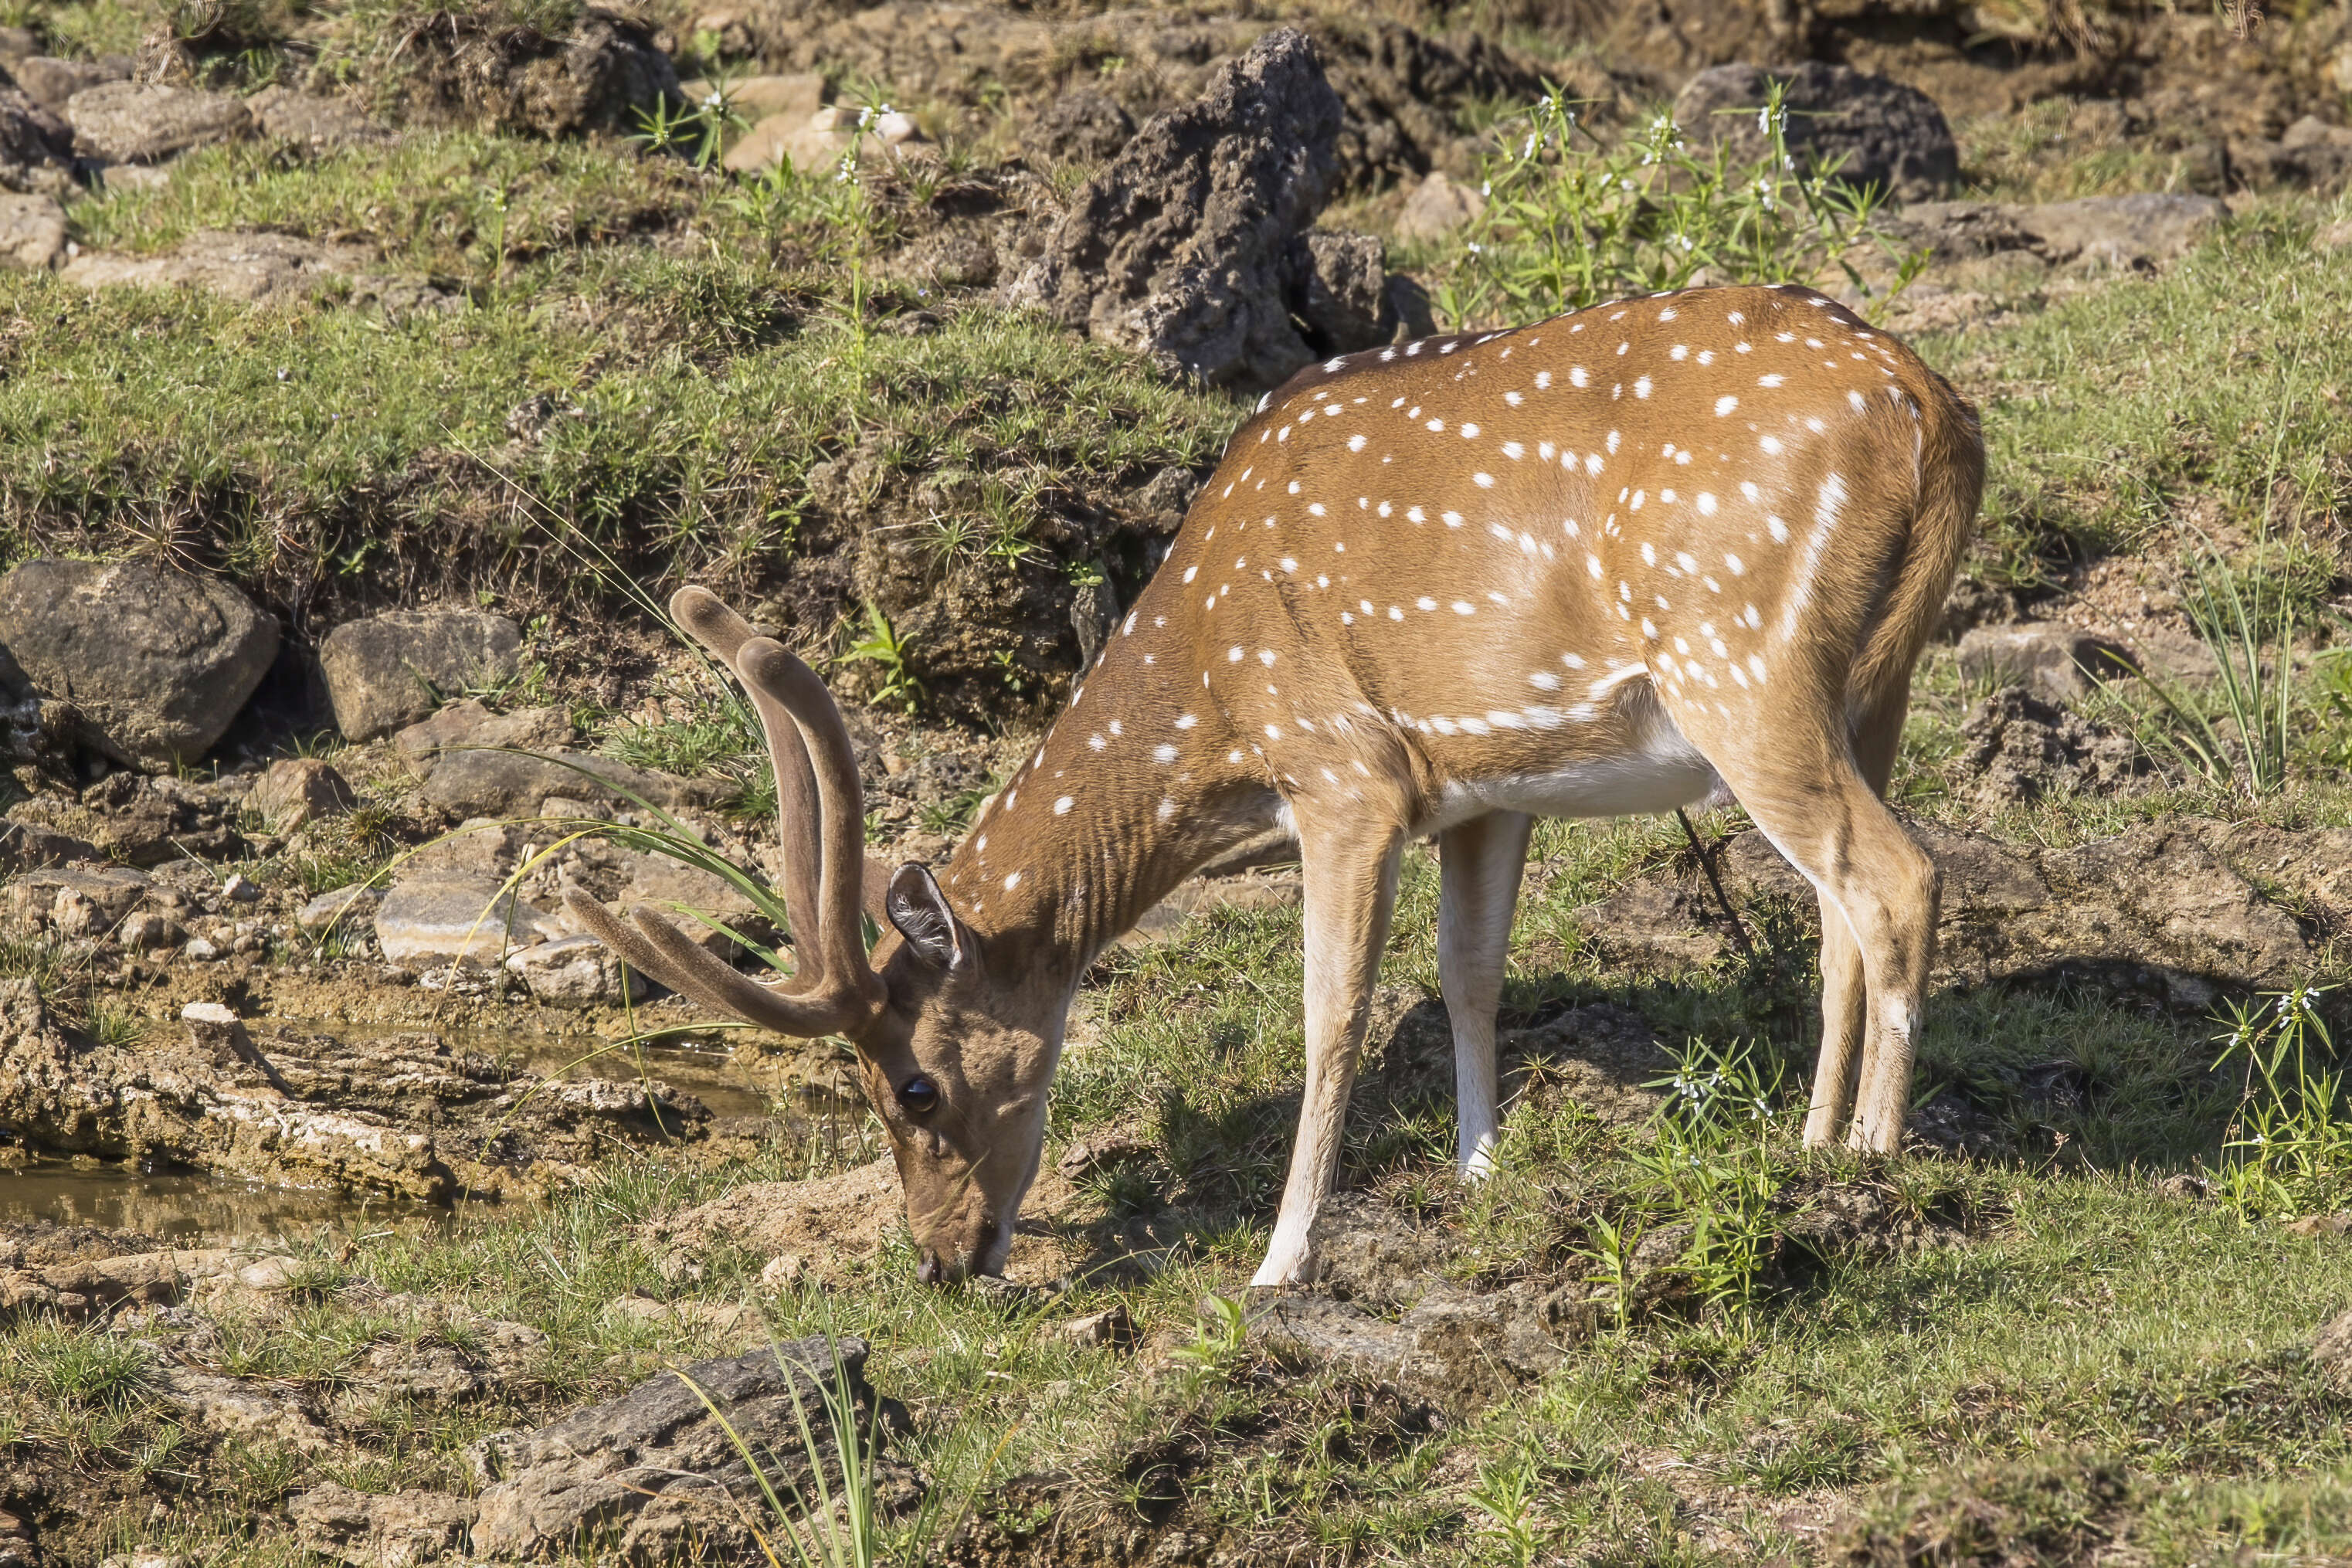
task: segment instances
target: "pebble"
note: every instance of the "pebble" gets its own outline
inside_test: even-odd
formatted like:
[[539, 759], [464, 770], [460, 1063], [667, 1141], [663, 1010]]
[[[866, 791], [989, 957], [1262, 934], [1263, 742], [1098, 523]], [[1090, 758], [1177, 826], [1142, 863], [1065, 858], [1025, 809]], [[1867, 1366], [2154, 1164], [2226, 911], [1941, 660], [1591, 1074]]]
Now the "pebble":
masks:
[[220, 956], [220, 950], [211, 942], [200, 936], [190, 940], [180, 951], [184, 958], [202, 962], [216, 961]]
[[233, 873], [223, 886], [223, 897], [241, 903], [257, 901], [263, 897], [263, 889], [241, 873]]

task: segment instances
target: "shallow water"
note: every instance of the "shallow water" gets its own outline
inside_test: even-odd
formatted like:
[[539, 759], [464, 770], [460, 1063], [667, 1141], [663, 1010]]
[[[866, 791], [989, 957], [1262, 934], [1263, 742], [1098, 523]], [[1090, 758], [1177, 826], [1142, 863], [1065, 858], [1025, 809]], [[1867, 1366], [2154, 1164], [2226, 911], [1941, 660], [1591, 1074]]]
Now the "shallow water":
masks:
[[114, 1164], [95, 1164], [58, 1159], [37, 1159], [28, 1164], [0, 1170], [0, 1223], [47, 1222], [133, 1231], [186, 1245], [226, 1245], [309, 1234], [322, 1226], [339, 1229], [375, 1219], [430, 1219], [439, 1213], [419, 1205], [379, 1198], [372, 1201], [331, 1191], [281, 1188], [196, 1173], [150, 1174]]

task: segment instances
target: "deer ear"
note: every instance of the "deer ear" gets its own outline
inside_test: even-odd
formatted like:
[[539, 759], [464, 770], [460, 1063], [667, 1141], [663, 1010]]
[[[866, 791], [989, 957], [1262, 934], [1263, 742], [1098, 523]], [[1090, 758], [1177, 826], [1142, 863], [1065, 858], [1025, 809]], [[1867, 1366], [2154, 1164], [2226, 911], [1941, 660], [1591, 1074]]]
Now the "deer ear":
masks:
[[956, 969], [971, 961], [965, 933], [933, 876], [926, 867], [911, 862], [901, 866], [891, 878], [884, 902], [888, 919], [911, 949], [942, 969]]

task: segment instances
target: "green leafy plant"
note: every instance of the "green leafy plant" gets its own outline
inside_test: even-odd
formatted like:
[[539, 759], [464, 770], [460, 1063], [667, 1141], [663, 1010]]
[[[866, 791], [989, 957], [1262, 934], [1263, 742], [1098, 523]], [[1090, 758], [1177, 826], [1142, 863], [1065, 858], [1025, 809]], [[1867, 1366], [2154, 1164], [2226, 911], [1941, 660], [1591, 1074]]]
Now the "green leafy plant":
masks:
[[1536, 1562], [1541, 1540], [1535, 1518], [1534, 1504], [1542, 1489], [1541, 1468], [1533, 1458], [1522, 1455], [1511, 1461], [1483, 1468], [1469, 1495], [1470, 1503], [1488, 1520], [1490, 1530], [1510, 1563], [1527, 1568]]
[[649, 154], [672, 154], [684, 157], [698, 169], [708, 169], [718, 161], [729, 134], [750, 128], [750, 121], [732, 106], [731, 85], [722, 77], [715, 79], [709, 93], [695, 103], [664, 96], [652, 108], [636, 110], [637, 131], [629, 138]]
[[840, 663], [866, 662], [878, 667], [883, 681], [871, 699], [877, 706], [898, 706], [910, 716], [919, 711], [925, 693], [915, 670], [909, 637], [898, 632], [878, 605], [866, 604], [865, 635], [838, 658]]
[[[1456, 324], [1522, 323], [1631, 294], [1683, 288], [1705, 278], [1725, 282], [1813, 282], [1836, 272], [1882, 303], [1912, 281], [1925, 263], [1925, 252], [1900, 253], [1876, 219], [1881, 194], [1840, 183], [1834, 162], [1800, 175], [1787, 150], [1783, 88], [1776, 82], [1758, 112], [1769, 146], [1762, 159], [1736, 165], [1723, 142], [1706, 154], [1691, 151], [1672, 117], [1664, 114], [1620, 143], [1605, 143], [1579, 121], [1574, 102], [1559, 88], [1498, 128], [1501, 149], [1486, 161], [1483, 184], [1488, 205], [1462, 233], [1436, 301]], [[1885, 252], [1894, 269], [1882, 292], [1853, 263], [1866, 247]]]
[[2231, 1003], [2215, 1068], [2243, 1062], [2241, 1095], [2225, 1136], [2220, 1193], [2242, 1215], [2293, 1215], [2335, 1206], [2352, 1187], [2352, 1119], [2347, 1119], [2342, 1072], [2318, 1003], [2333, 987], [2298, 986], [2285, 992], [2266, 994], [2251, 1005]]
[[[878, 1424], [860, 1419], [836, 1339], [826, 1336], [833, 1358], [831, 1376], [818, 1375], [819, 1415], [827, 1441], [821, 1440], [792, 1368], [785, 1365], [780, 1347], [774, 1352], [790, 1393], [802, 1448], [811, 1479], [805, 1490], [787, 1481], [780, 1491], [769, 1461], [730, 1421], [707, 1390], [684, 1372], [676, 1373], [705, 1406], [751, 1473], [761, 1491], [771, 1527], [751, 1529], [770, 1563], [795, 1563], [802, 1568], [872, 1568], [884, 1555], [874, 1480], [879, 1441]], [[828, 1457], [837, 1461], [837, 1483], [827, 1479]]]
[[2192, 627], [2212, 655], [2217, 671], [2212, 696], [2205, 699], [2151, 671], [2141, 671], [2157, 712], [2134, 715], [2144, 743], [2215, 785], [2255, 797], [2276, 794], [2286, 783], [2297, 688], [2293, 652], [2299, 619], [2294, 597], [2261, 578], [2232, 572], [2208, 544], [2191, 557], [2190, 580], [2184, 600]]
[[1247, 1325], [1243, 1302], [1213, 1293], [1202, 1302], [1201, 1317], [1192, 1343], [1176, 1348], [1171, 1353], [1180, 1362], [1202, 1373], [1221, 1374], [1239, 1361], [1246, 1347]]

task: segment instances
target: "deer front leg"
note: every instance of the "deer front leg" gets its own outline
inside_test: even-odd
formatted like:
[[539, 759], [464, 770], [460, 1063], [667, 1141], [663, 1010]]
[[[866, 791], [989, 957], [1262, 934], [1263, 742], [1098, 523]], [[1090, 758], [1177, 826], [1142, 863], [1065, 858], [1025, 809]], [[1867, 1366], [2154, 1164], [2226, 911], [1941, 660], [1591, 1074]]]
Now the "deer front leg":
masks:
[[1455, 1049], [1457, 1109], [1457, 1170], [1464, 1180], [1475, 1182], [1493, 1173], [1499, 1135], [1496, 1015], [1507, 963], [1510, 931], [1533, 820], [1524, 813], [1496, 812], [1450, 828], [1440, 836], [1441, 883], [1438, 936], [1440, 974]]
[[1313, 1273], [1309, 1235], [1314, 1219], [1336, 1182], [1344, 1123], [1379, 963], [1393, 910], [1403, 835], [1392, 829], [1347, 834], [1313, 831], [1301, 826], [1304, 888], [1306, 1074], [1300, 1124], [1269, 1250], [1251, 1285], [1261, 1288], [1310, 1282]]

